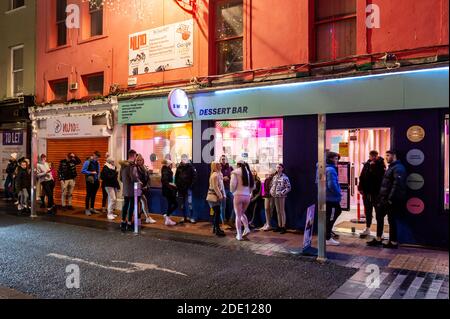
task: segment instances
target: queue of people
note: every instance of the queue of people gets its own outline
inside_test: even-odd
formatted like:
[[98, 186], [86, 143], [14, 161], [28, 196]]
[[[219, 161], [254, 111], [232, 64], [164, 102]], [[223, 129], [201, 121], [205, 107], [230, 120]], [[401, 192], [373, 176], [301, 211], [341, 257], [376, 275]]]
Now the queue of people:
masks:
[[[253, 229], [286, 233], [286, 215], [285, 208], [287, 195], [291, 190], [291, 185], [283, 164], [278, 164], [265, 178], [263, 183], [256, 171], [251, 169], [248, 163], [240, 160], [234, 169], [227, 161], [227, 157], [222, 155], [219, 162], [211, 162], [211, 171], [206, 199], [213, 213], [213, 233], [220, 237], [227, 235], [221, 226], [228, 223], [229, 229], [236, 231], [236, 239], [240, 241], [250, 234]], [[144, 158], [134, 150], [130, 150], [126, 161], [120, 161], [118, 166], [113, 158], [106, 154], [106, 163], [101, 169], [99, 161], [101, 154], [97, 151], [87, 158], [82, 167], [81, 172], [85, 177], [86, 186], [85, 211], [86, 216], [99, 213], [95, 208], [96, 195], [101, 185], [104, 196], [102, 204], [109, 220], [117, 219], [116, 210], [118, 193], [122, 187], [123, 200], [121, 229], [125, 231], [133, 229], [133, 222], [135, 187], [137, 182], [139, 220], [143, 213], [147, 224], [157, 223], [150, 215], [150, 195], [152, 171], [145, 164]], [[366, 228], [359, 236], [364, 237], [370, 236], [374, 210], [377, 223], [376, 236], [366, 245], [375, 247], [398, 248], [396, 220], [405, 203], [406, 191], [406, 169], [398, 158], [396, 152], [391, 150], [386, 153], [387, 169], [384, 160], [376, 151], [370, 151], [368, 161], [363, 164], [358, 189], [363, 197], [366, 219]], [[196, 223], [196, 220], [192, 206], [192, 189], [197, 179], [197, 171], [187, 155], [183, 155], [174, 173], [174, 163], [168, 158], [162, 161], [161, 177], [162, 193], [167, 202], [167, 207], [164, 213], [164, 225], [173, 226], [179, 224], [170, 218], [177, 209], [181, 209], [183, 216], [182, 222]], [[35, 171], [42, 208], [46, 208], [48, 214], [56, 214], [56, 207], [53, 194], [56, 180], [61, 182], [61, 206], [63, 210], [73, 210], [72, 200], [77, 174], [77, 167], [82, 161], [73, 153], [68, 153], [65, 159], [60, 161], [57, 171], [45, 154], [41, 155]], [[13, 153], [6, 169], [5, 196], [7, 200], [17, 199], [16, 204], [20, 213], [30, 212], [31, 176], [30, 160], [25, 158], [17, 159], [17, 154]], [[328, 151], [326, 158], [326, 245], [340, 245], [334, 237], [333, 227], [342, 212], [341, 203], [342, 198], [338, 175], [339, 154]], [[383, 244], [384, 219], [387, 215], [389, 226], [389, 241]], [[278, 225], [272, 229], [271, 221], [275, 216]], [[265, 220], [261, 219], [261, 212], [264, 208]]]

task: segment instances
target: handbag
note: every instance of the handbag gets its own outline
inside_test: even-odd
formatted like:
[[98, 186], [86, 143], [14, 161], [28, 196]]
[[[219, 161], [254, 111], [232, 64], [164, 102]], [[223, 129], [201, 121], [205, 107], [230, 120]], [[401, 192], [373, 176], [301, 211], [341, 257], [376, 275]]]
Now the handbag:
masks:
[[90, 175], [88, 177], [87, 175], [86, 181], [91, 184], [94, 184], [95, 183], [95, 179], [94, 176]]
[[213, 189], [209, 189], [208, 192], [206, 200], [209, 202], [213, 202], [215, 203], [219, 202], [219, 199], [216, 193]]

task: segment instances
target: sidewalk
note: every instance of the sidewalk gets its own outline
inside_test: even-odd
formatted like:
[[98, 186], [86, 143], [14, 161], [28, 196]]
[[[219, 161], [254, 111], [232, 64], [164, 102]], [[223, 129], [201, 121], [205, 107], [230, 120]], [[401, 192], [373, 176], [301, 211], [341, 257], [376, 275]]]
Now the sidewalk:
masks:
[[0, 300], [3, 299], [33, 299], [33, 297], [29, 295], [24, 294], [15, 290], [1, 286], [0, 287]]
[[[366, 239], [361, 239], [356, 235], [340, 233], [340, 246], [327, 247], [327, 261], [344, 266], [358, 269], [357, 273], [344, 285], [333, 294], [330, 298], [439, 298], [448, 299], [449, 265], [449, 256], [448, 251], [402, 246], [396, 250], [368, 247], [365, 243]], [[142, 224], [142, 234], [152, 236], [159, 236], [163, 239], [194, 242], [229, 249], [247, 250], [257, 254], [272, 256], [278, 255], [295, 257], [300, 255], [303, 236], [299, 231], [290, 231], [283, 235], [273, 232], [253, 231], [244, 242], [238, 242], [235, 238], [235, 233], [225, 228], [227, 236], [223, 238], [217, 238], [212, 232], [212, 225], [207, 222], [199, 222], [195, 224], [181, 223], [176, 226], [168, 227], [164, 225], [162, 215], [152, 214], [157, 224]], [[86, 216], [83, 210], [77, 209], [73, 211], [64, 211], [58, 210], [58, 216], [74, 220], [79, 220], [83, 225], [100, 224], [119, 231], [120, 217], [113, 221], [108, 221], [105, 214]], [[380, 287], [376, 289], [368, 289], [365, 282], [370, 272], [366, 272], [369, 265], [378, 267], [381, 275], [380, 280]], [[313, 237], [313, 247], [317, 247], [317, 237]], [[313, 260], [315, 257], [301, 257]], [[172, 218], [179, 222], [182, 218]], [[49, 220], [55, 217], [44, 217]], [[45, 215], [42, 211], [39, 215]]]

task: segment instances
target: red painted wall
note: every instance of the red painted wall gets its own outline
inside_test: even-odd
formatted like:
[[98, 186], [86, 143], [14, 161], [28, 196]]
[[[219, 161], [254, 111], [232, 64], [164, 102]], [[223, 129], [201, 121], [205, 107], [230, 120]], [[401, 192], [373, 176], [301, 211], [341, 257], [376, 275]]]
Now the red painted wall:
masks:
[[[80, 0], [71, 0], [67, 2], [79, 4], [82, 8], [82, 25], [80, 30], [74, 29], [68, 31], [68, 45], [61, 48], [54, 48], [56, 34], [55, 29], [55, 0], [39, 0], [37, 11], [37, 103], [50, 102], [53, 98], [48, 82], [69, 77], [69, 83], [78, 82], [80, 89], [70, 92], [68, 99], [79, 99], [87, 94], [83, 88], [81, 76], [101, 72], [105, 74], [104, 95], [108, 94], [111, 85], [116, 84], [123, 88], [127, 88], [128, 74], [128, 35], [137, 32], [188, 19], [192, 16], [178, 7], [174, 0], [147, 0], [152, 8], [145, 16], [144, 20], [136, 19], [136, 13], [133, 8], [129, 14], [118, 14], [105, 10], [104, 36], [93, 39], [87, 39], [84, 15], [88, 15], [87, 5]], [[414, 49], [428, 47], [409, 53], [403, 53], [403, 57], [422, 57], [448, 54], [448, 0], [357, 0], [357, 54], [361, 55]], [[244, 65], [246, 70], [294, 64], [306, 64], [314, 61], [313, 27], [314, 0], [244, 0], [245, 13], [244, 18]], [[174, 81], [188, 81], [194, 77], [202, 77], [215, 74], [213, 45], [208, 41], [213, 26], [209, 11], [210, 0], [197, 0], [197, 11], [195, 15], [194, 50], [194, 63], [192, 67], [138, 76], [138, 85], [145, 86], [169, 84]], [[369, 30], [365, 27], [366, 15], [365, 11], [366, 5], [371, 3], [379, 5], [381, 10], [381, 28]]]

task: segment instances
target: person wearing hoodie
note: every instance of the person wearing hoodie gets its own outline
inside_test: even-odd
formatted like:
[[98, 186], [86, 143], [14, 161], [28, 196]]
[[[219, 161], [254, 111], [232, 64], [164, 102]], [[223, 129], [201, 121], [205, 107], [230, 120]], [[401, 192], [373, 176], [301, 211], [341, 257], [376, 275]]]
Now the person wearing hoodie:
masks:
[[[369, 246], [376, 247], [382, 246], [385, 248], [394, 249], [398, 249], [397, 226], [397, 217], [404, 211], [406, 199], [406, 177], [407, 173], [405, 167], [398, 158], [396, 151], [392, 150], [386, 151], [386, 159], [389, 165], [383, 178], [379, 194], [378, 204], [380, 213], [377, 216], [377, 231], [376, 238], [366, 244]], [[387, 214], [389, 227], [389, 241], [383, 245], [382, 238], [384, 227], [384, 219]]]
[[145, 165], [145, 161], [142, 155], [138, 153], [136, 160], [137, 171], [139, 179], [142, 184], [142, 195], [139, 199], [140, 206], [146, 218], [145, 222], [148, 224], [153, 224], [157, 222], [150, 215], [150, 206], [148, 200], [150, 197], [151, 179], [151, 175], [152, 171]]
[[47, 207], [47, 211], [49, 214], [56, 213], [56, 207], [54, 203], [53, 195], [53, 191], [55, 183], [52, 175], [52, 171], [48, 162], [47, 161], [47, 157], [44, 153], [40, 157], [40, 161], [37, 165], [36, 175], [40, 184], [42, 185], [43, 193], [42, 195], [46, 196], [48, 201]]
[[291, 186], [290, 181], [288, 177], [284, 172], [284, 165], [280, 163], [276, 168], [277, 173], [274, 176], [272, 180], [270, 193], [273, 198], [277, 213], [278, 224], [278, 228], [273, 231], [281, 233], [279, 234], [286, 234], [286, 222], [285, 203], [287, 195], [291, 190]]
[[329, 245], [336, 246], [340, 244], [339, 242], [332, 238], [332, 230], [335, 223], [338, 218], [342, 212], [340, 204], [342, 198], [340, 184], [339, 184], [337, 168], [340, 156], [334, 152], [328, 152], [326, 159], [327, 166], [326, 167], [326, 244]]
[[184, 222], [196, 223], [196, 221], [192, 207], [192, 188], [197, 178], [197, 172], [194, 166], [189, 159], [188, 155], [184, 154], [181, 157], [181, 162], [178, 166], [176, 170], [175, 177], [175, 184], [177, 187], [177, 197], [179, 206], [183, 212], [184, 218]]
[[14, 198], [14, 191], [13, 193], [14, 186], [14, 174], [18, 166], [17, 157], [17, 153], [12, 153], [6, 169], [6, 174], [7, 174], [4, 186], [5, 195], [5, 199], [8, 200], [13, 200]]
[[377, 202], [378, 200], [382, 180], [386, 170], [386, 166], [383, 158], [379, 156], [378, 152], [374, 150], [369, 153], [369, 159], [364, 165], [360, 175], [358, 187], [360, 194], [362, 194], [366, 220], [366, 229], [359, 235], [363, 238], [371, 235], [370, 228], [372, 224], [373, 214], [374, 207], [377, 216], [379, 214], [379, 210]]
[[128, 152], [127, 161], [120, 161], [121, 168], [120, 175], [120, 179], [122, 183], [123, 189], [124, 202], [122, 212], [122, 221], [120, 227], [122, 231], [133, 231], [132, 219], [133, 221], [134, 203], [134, 183], [140, 183], [135, 162], [136, 161], [137, 153], [135, 150], [129, 150]]
[[96, 195], [100, 186], [99, 178], [100, 176], [100, 165], [98, 159], [101, 157], [100, 152], [95, 151], [90, 158], [87, 159], [83, 165], [81, 172], [85, 176], [86, 182], [85, 215], [89, 216], [93, 214], [100, 214], [95, 208]]
[[[250, 232], [249, 224], [245, 212], [249, 205], [252, 192], [255, 186], [254, 179], [248, 164], [243, 161], [239, 161], [237, 165], [237, 169], [233, 170], [231, 174], [230, 189], [234, 197], [233, 201], [234, 205], [234, 209], [236, 216], [236, 228], [237, 234], [236, 239], [242, 242], [243, 237], [247, 236]], [[244, 226], [244, 231], [242, 234], [242, 223]]]
[[208, 201], [210, 208], [214, 210], [213, 227], [213, 232], [216, 236], [221, 237], [225, 236], [224, 232], [220, 227], [220, 211], [221, 203], [225, 200], [226, 196], [221, 169], [221, 164], [217, 162], [211, 162], [211, 173], [209, 181], [209, 187], [207, 196], [206, 200]]
[[29, 197], [31, 189], [31, 171], [29, 168], [28, 161], [22, 160], [16, 170], [17, 173], [15, 179], [15, 187], [18, 192], [18, 202], [19, 200], [18, 207], [19, 213], [24, 213], [29, 212]]
[[168, 208], [166, 214], [164, 214], [165, 224], [167, 226], [175, 226], [177, 223], [173, 221], [170, 217], [173, 213], [178, 207], [178, 203], [176, 193], [177, 195], [177, 188], [174, 182], [174, 175], [172, 170], [173, 166], [173, 162], [167, 159], [162, 161], [161, 178], [162, 190], [162, 194], [166, 199], [168, 204]]
[[264, 204], [264, 201], [262, 197], [262, 183], [255, 169], [252, 169], [252, 173], [255, 183], [255, 187], [252, 192], [250, 203], [246, 211], [246, 215], [249, 220], [250, 225], [250, 229], [260, 227], [262, 226], [261, 216], [260, 215], [262, 208]]
[[110, 157], [108, 157], [104, 166], [101, 173], [100, 177], [105, 188], [107, 195], [107, 216], [108, 220], [113, 220], [118, 216], [114, 214], [116, 208], [117, 196], [118, 190], [120, 189], [120, 185], [118, 179], [119, 174], [117, 169], [115, 165], [115, 161]]
[[[61, 185], [61, 199], [62, 209], [64, 210], [66, 209], [73, 210], [72, 201], [73, 193], [75, 186], [75, 180], [77, 176], [77, 165], [81, 165], [81, 160], [73, 153], [67, 153], [66, 158], [60, 161], [58, 169], [58, 175]], [[65, 206], [67, 202], [68, 206]]]

